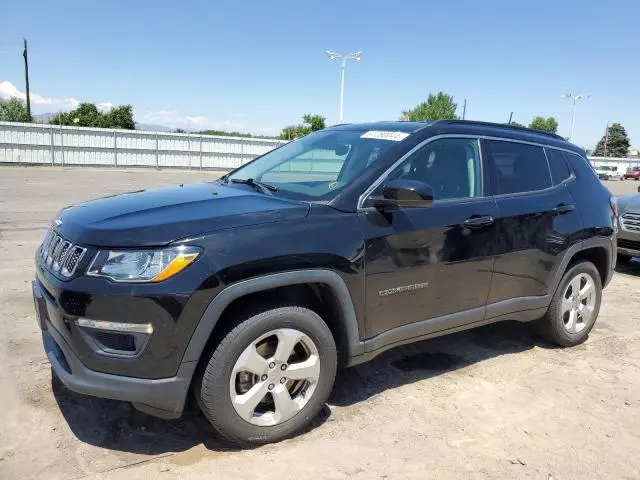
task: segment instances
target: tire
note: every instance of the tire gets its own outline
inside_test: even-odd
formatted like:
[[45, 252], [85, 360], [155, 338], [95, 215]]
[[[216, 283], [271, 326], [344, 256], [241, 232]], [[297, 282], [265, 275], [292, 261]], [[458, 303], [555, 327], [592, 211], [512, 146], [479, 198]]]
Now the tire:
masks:
[[[581, 261], [570, 266], [560, 282], [545, 316], [538, 321], [539, 332], [548, 342], [565, 347], [575, 346], [585, 341], [594, 325], [598, 315], [602, 296], [602, 286], [599, 272], [591, 262]], [[588, 279], [592, 282], [592, 294], [586, 301], [590, 308], [583, 307], [582, 313], [575, 312], [575, 317], [571, 317], [571, 309], [567, 317], [567, 306], [584, 304], [585, 300], [573, 300], [574, 289], [577, 284], [576, 279], [580, 280], [579, 290], [583, 289], [582, 281]], [[572, 323], [571, 318], [576, 322]]]
[[[239, 316], [231, 329], [224, 336], [211, 354], [196, 383], [194, 392], [201, 410], [217, 432], [233, 443], [246, 446], [276, 442], [292, 436], [304, 430], [321, 411], [333, 387], [337, 366], [337, 351], [332, 333], [320, 316], [311, 310], [295, 306], [277, 306], [277, 307]], [[291, 380], [286, 374], [300, 375], [300, 365], [312, 365], [319, 368], [316, 379]], [[300, 339], [293, 349], [294, 355], [281, 361], [288, 354], [279, 353], [279, 348], [293, 343], [300, 335]], [[263, 399], [255, 408], [245, 406], [258, 398]], [[298, 361], [293, 357], [306, 354], [309, 358]], [[259, 373], [241, 369], [246, 364]], [[249, 400], [241, 402], [242, 395], [248, 396]]]

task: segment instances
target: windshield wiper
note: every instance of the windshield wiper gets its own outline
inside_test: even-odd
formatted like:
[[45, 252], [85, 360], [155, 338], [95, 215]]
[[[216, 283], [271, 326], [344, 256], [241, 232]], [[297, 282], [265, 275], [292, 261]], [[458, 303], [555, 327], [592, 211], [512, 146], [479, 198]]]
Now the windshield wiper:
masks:
[[244, 184], [249, 185], [257, 188], [266, 194], [272, 194], [269, 192], [274, 192], [278, 191], [277, 187], [272, 185], [257, 181], [251, 178], [245, 179], [235, 179], [231, 179], [231, 183]]

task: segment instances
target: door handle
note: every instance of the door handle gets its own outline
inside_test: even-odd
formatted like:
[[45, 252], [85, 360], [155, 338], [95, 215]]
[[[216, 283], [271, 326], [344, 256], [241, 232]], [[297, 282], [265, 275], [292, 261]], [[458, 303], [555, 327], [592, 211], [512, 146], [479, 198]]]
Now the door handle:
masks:
[[556, 214], [562, 214], [570, 212], [574, 210], [575, 209], [575, 205], [571, 204], [561, 204], [563, 203], [559, 204], [553, 209], [553, 213]]
[[494, 223], [494, 217], [490, 216], [475, 216], [469, 218], [464, 221], [462, 225], [467, 228], [473, 229], [474, 228], [481, 228], [490, 225]]

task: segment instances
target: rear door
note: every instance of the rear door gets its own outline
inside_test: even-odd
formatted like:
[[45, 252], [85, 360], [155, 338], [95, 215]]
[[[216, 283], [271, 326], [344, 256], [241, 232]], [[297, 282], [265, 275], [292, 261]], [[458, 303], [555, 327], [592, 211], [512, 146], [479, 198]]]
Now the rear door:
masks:
[[483, 145], [491, 173], [493, 191], [497, 206], [495, 258], [494, 269], [487, 305], [487, 317], [493, 317], [514, 312], [544, 307], [548, 302], [549, 287], [565, 251], [575, 240], [582, 227], [582, 221], [566, 184], [575, 179], [561, 151], [539, 145], [500, 139], [484, 139]]

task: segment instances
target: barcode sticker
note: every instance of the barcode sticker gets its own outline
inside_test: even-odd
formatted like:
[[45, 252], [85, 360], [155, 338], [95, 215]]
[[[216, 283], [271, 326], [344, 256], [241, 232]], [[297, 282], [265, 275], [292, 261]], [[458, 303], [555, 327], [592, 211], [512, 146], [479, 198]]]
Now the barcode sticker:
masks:
[[395, 141], [400, 141], [406, 138], [410, 134], [406, 132], [394, 131], [368, 131], [361, 135], [361, 138], [372, 139], [384, 140]]

